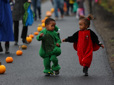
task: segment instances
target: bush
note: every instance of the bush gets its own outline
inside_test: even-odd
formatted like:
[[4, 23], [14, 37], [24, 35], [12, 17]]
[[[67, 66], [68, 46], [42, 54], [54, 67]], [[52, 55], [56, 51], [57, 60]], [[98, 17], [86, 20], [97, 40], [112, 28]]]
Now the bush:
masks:
[[102, 0], [101, 5], [102, 6], [108, 11], [114, 14], [114, 0]]

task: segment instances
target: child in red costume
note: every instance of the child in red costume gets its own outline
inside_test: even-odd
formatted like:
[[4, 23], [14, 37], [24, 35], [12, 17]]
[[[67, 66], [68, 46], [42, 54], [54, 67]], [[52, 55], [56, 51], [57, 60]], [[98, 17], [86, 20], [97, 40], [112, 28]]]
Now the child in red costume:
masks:
[[99, 41], [97, 36], [92, 30], [88, 29], [90, 25], [90, 21], [92, 18], [92, 17], [90, 14], [88, 17], [80, 16], [79, 22], [79, 26], [80, 30], [75, 33], [71, 36], [67, 38], [62, 40], [64, 42], [73, 42], [74, 44], [73, 43], [74, 48], [77, 52], [77, 54], [79, 57], [79, 61], [81, 66], [83, 66], [83, 71], [85, 74], [85, 76], [88, 76], [88, 68], [90, 67], [92, 59], [93, 53], [93, 51], [95, 51], [99, 49], [99, 47], [105, 48], [104, 47]]

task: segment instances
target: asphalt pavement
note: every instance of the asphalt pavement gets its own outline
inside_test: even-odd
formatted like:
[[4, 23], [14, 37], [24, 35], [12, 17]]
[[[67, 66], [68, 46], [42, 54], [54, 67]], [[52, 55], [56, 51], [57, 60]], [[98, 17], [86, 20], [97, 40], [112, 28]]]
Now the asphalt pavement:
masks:
[[[89, 76], [87, 77], [85, 77], [82, 71], [83, 67], [79, 64], [77, 53], [73, 48], [73, 44], [71, 43], [63, 43], [61, 44], [62, 54], [59, 56], [58, 57], [60, 66], [61, 66], [60, 74], [59, 76], [55, 76], [45, 77], [43, 71], [44, 67], [43, 66], [43, 61], [41, 57], [39, 55], [39, 51], [41, 44], [41, 42], [37, 41], [35, 37], [31, 43], [26, 46], [28, 46], [27, 50], [23, 50], [23, 55], [21, 56], [17, 56], [15, 52], [18, 50], [18, 46], [15, 46], [13, 41], [10, 44], [10, 54], [4, 54], [4, 52], [0, 53], [0, 61], [6, 66], [6, 70], [5, 74], [1, 74], [0, 77], [0, 85], [114, 85], [114, 79], [113, 74], [110, 68], [108, 61], [106, 50], [101, 48], [97, 51], [93, 53], [93, 60], [91, 66], [89, 70]], [[74, 17], [76, 16], [65, 16], [64, 19], [58, 18], [60, 19], [56, 21], [57, 26], [61, 29], [60, 31], [60, 35], [61, 39], [66, 38], [66, 37], [71, 35], [78, 30], [79, 30], [78, 20]], [[51, 1], [50, 3], [49, 1], [42, 4], [42, 20], [45, 16], [46, 11], [51, 9], [52, 8]], [[33, 33], [36, 31], [37, 31], [37, 27], [41, 22], [40, 20], [36, 20], [32, 26], [29, 26], [28, 34]], [[5, 58], [8, 56], [12, 56], [14, 60], [13, 63], [8, 64], [8, 63], [5, 62]], [[91, 29], [97, 33], [93, 24], [92, 22], [90, 29]], [[19, 37], [21, 36], [22, 24], [21, 20], [20, 22], [20, 33]], [[19, 45], [21, 45], [23, 44], [21, 38], [19, 40]], [[100, 41], [104, 43], [101, 37], [97, 34], [99, 37]], [[4, 49], [4, 41], [2, 44], [2, 45]], [[54, 13], [52, 17], [53, 19], [54, 17]]]

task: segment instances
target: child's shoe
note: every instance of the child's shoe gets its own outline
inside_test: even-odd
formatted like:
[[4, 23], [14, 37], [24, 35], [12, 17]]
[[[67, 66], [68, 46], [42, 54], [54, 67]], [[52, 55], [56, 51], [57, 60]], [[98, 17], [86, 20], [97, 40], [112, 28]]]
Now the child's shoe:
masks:
[[59, 70], [57, 71], [55, 71], [55, 75], [59, 75]]
[[45, 76], [50, 76], [50, 73], [45, 73]]
[[85, 73], [85, 76], [88, 76], [88, 67], [86, 66], [84, 67], [83, 68], [83, 73]]
[[53, 72], [49, 72], [44, 74], [46, 75], [44, 76], [48, 76], [53, 75]]
[[85, 76], [88, 76], [88, 73], [85, 73]]

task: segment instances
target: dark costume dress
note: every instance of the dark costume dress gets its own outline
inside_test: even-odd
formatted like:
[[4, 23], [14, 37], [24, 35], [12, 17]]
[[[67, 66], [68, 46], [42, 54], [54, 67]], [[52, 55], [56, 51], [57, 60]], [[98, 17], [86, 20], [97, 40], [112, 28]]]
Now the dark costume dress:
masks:
[[75, 50], [77, 50], [77, 54], [79, 58], [80, 65], [90, 67], [92, 59], [93, 54], [93, 50], [94, 51], [98, 50], [101, 45], [98, 39], [98, 38], [95, 33], [91, 30], [85, 30], [83, 31], [79, 31], [75, 33], [74, 34], [74, 35], [69, 37], [64, 40], [67, 42], [72, 42], [75, 44], [73, 45]]
[[3, 41], [14, 41], [13, 29], [12, 25], [13, 25], [12, 15], [10, 6], [9, 1], [10, 0], [0, 0], [0, 42]]

